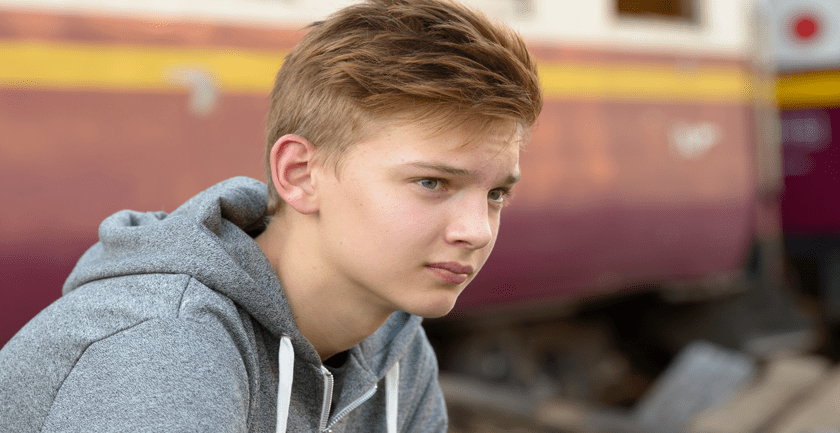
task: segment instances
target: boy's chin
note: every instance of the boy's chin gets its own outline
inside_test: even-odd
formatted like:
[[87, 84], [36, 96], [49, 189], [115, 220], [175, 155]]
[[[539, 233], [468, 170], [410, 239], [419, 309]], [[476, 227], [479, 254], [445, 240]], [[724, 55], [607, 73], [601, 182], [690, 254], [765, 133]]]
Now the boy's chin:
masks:
[[454, 307], [457, 298], [451, 299], [441, 300], [432, 304], [429, 304], [412, 308], [412, 311], [408, 311], [409, 313], [429, 319], [439, 318], [449, 313]]

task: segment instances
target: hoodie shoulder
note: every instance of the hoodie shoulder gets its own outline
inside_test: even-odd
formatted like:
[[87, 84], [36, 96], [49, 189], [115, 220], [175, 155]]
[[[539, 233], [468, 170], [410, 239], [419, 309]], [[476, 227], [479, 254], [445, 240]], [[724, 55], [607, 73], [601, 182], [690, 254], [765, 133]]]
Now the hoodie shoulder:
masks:
[[22, 328], [0, 351], [0, 412], [10, 416], [0, 417], [0, 431], [38, 431], [61, 385], [90, 345], [156, 317], [168, 314], [174, 316], [177, 312], [177, 305], [188, 284], [189, 277], [184, 275], [136, 275], [91, 282], [52, 303]]
[[[190, 348], [203, 353], [203, 357], [225, 353], [235, 367], [244, 367], [242, 349], [247, 346], [247, 335], [236, 307], [229, 299], [207, 288], [186, 274], [138, 274], [92, 281], [67, 294], [45, 309], [24, 327], [0, 352], [0, 403], [0, 413], [21, 415], [0, 421], [0, 430], [38, 431], [65, 386], [74, 384], [84, 391], [86, 384], [69, 378], [78, 377], [88, 370], [101, 373], [116, 365], [113, 361], [124, 358], [133, 346], [148, 345], [163, 350], [183, 351]], [[159, 363], [169, 360], [157, 356]], [[166, 344], [175, 340], [181, 338], [177, 344]]]
[[[247, 369], [231, 339], [207, 326], [189, 320], [157, 319], [144, 322], [108, 338], [94, 343], [87, 349], [64, 381], [53, 402], [42, 428], [42, 432], [193, 431], [241, 432], [248, 430], [250, 388]], [[116, 424], [112, 417], [116, 414], [120, 418]]]

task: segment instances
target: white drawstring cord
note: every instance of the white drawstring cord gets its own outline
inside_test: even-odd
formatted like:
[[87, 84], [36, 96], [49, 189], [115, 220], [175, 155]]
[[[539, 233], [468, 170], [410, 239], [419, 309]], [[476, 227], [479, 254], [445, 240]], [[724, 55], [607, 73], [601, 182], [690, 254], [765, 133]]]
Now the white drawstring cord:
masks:
[[[294, 368], [294, 352], [291, 340], [288, 336], [283, 336], [280, 341], [278, 357], [279, 375], [278, 385], [276, 433], [286, 433], [288, 413], [291, 397]], [[386, 420], [388, 433], [397, 433], [399, 380], [400, 376], [398, 361], [388, 372], [386, 376]]]
[[276, 427], [276, 433], [286, 433], [287, 421], [292, 389], [293, 376], [294, 370], [294, 352], [291, 340], [288, 336], [282, 336], [280, 341], [278, 357], [279, 379], [278, 383], [277, 404], [277, 409], [276, 414], [277, 418]]
[[396, 362], [386, 375], [386, 406], [387, 428], [388, 433], [397, 433], [398, 398], [399, 384], [399, 379], [400, 375], [399, 370], [399, 362]]

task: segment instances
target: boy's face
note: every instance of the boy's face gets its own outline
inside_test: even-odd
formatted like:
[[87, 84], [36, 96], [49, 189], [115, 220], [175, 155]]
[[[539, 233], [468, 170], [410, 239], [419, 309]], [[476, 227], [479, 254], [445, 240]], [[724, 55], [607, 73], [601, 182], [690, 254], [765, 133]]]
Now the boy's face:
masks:
[[505, 193], [519, 177], [519, 153], [518, 136], [492, 135], [463, 145], [470, 137], [467, 127], [430, 137], [422, 127], [415, 125], [387, 125], [372, 138], [355, 145], [348, 153], [338, 175], [323, 166], [316, 166], [313, 181], [319, 183], [319, 265], [337, 285], [350, 288], [350, 294], [375, 308], [405, 311], [425, 317], [439, 317], [450, 311], [460, 293], [475, 276], [488, 257], [496, 240]]

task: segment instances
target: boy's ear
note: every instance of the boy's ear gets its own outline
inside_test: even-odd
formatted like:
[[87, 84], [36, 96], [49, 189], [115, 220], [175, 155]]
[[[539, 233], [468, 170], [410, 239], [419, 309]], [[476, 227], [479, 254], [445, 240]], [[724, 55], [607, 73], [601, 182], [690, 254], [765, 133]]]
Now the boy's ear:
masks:
[[301, 214], [312, 214], [318, 210], [318, 205], [312, 181], [312, 172], [315, 162], [315, 148], [309, 141], [299, 135], [287, 134], [278, 139], [272, 147], [269, 157], [272, 179], [274, 186], [281, 198], [285, 200], [289, 205]]

